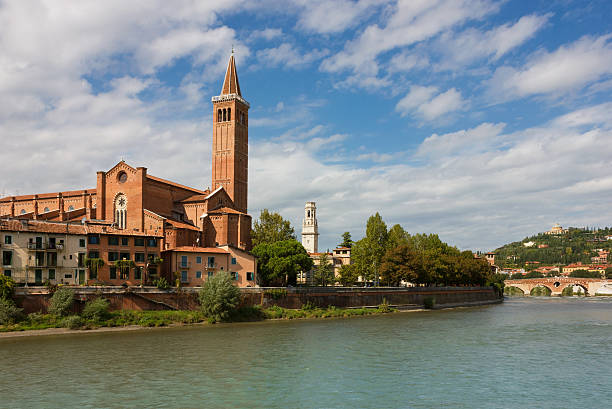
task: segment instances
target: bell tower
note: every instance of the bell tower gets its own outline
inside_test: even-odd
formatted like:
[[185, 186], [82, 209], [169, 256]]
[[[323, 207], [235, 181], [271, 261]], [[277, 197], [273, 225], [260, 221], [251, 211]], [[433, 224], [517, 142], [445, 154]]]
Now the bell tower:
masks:
[[232, 51], [228, 64], [220, 96], [212, 97], [213, 107], [213, 138], [212, 161], [212, 189], [214, 190], [222, 186], [234, 202], [237, 210], [247, 213], [248, 163], [248, 111], [250, 104], [242, 97], [236, 69], [234, 56]]
[[318, 229], [318, 224], [316, 216], [316, 202], [306, 202], [305, 207], [305, 211], [303, 223], [302, 234], [302, 244], [305, 249], [308, 253], [318, 253], [318, 238], [319, 234]]

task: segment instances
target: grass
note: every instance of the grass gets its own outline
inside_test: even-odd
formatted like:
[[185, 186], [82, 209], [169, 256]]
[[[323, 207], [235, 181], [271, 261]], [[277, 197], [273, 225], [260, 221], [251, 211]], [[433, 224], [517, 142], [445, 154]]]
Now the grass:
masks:
[[[249, 322], [270, 319], [299, 319], [349, 317], [388, 313], [397, 311], [382, 304], [379, 308], [362, 308], [348, 309], [332, 307], [322, 308], [309, 306], [304, 309], [295, 310], [274, 306], [269, 308], [253, 307], [241, 307], [234, 311], [226, 322]], [[84, 320], [81, 329], [93, 329], [103, 327], [119, 327], [136, 325], [144, 327], [162, 327], [177, 324], [189, 324], [203, 323], [208, 320], [201, 311], [144, 311], [122, 310], [110, 312], [108, 318], [102, 321]], [[66, 317], [59, 317], [49, 314], [32, 313], [23, 320], [14, 324], [0, 326], [0, 332], [36, 330], [51, 328], [64, 328], [67, 324]]]

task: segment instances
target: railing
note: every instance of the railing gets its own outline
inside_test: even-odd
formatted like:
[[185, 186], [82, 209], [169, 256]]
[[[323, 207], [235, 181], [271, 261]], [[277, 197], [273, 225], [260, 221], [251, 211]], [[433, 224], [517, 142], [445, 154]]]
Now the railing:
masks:
[[177, 269], [183, 269], [187, 268], [187, 269], [191, 267], [191, 262], [189, 261], [187, 262], [177, 262]]
[[211, 100], [214, 102], [226, 101], [235, 99], [241, 102], [247, 106], [248, 107], [250, 107], [250, 105], [246, 100], [236, 93], [231, 93], [233, 94], [226, 94], [217, 96], [213, 96]]
[[28, 245], [28, 249], [31, 250], [43, 250], [47, 248], [47, 243], [41, 242], [43, 243], [29, 242]]

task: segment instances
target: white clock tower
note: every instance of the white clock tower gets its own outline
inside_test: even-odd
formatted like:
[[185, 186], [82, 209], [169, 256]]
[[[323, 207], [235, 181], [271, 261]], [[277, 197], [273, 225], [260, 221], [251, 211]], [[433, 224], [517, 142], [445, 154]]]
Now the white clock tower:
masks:
[[308, 253], [318, 253], [318, 227], [316, 215], [316, 206], [315, 202], [306, 202], [305, 207], [305, 216], [303, 221], [302, 238], [302, 244]]

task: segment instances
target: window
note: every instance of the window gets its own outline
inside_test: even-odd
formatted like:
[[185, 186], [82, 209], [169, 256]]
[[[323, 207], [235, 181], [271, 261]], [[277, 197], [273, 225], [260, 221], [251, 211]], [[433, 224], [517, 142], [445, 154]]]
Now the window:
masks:
[[108, 252], [108, 261], [111, 262], [119, 260], [119, 253], [117, 252]]
[[49, 269], [48, 272], [48, 279], [50, 280], [54, 280], [55, 278], [55, 269]]
[[128, 252], [121, 252], [120, 255], [120, 260], [130, 260], [130, 253]]
[[140, 237], [136, 237], [135, 239], [134, 237], [134, 245], [137, 246], [144, 246], [144, 238]]
[[111, 245], [118, 245], [119, 243], [118, 237], [114, 236], [108, 236], [108, 244]]
[[128, 246], [129, 244], [129, 238], [127, 237], [121, 237], [121, 245], [124, 246]]
[[74, 211], [74, 206], [70, 205], [68, 209], [68, 211]]
[[92, 259], [95, 258], [99, 258], [99, 252], [97, 251], [89, 251], [88, 258]]
[[70, 279], [72, 278], [72, 274], [65, 274], [64, 277], [66, 279]]
[[150, 247], [156, 247], [157, 245], [157, 239], [155, 238], [148, 238], [147, 241], [147, 246]]
[[235, 257], [232, 257], [231, 259], [231, 263], [232, 265], [236, 265], [237, 263], [237, 261]]
[[117, 277], [116, 270], [117, 270], [115, 266], [110, 266], [110, 279], [116, 279]]
[[209, 256], [207, 266], [210, 268], [214, 268], [215, 264], [215, 257], [213, 256]]
[[155, 253], [149, 253], [147, 256], [148, 261], [151, 263], [153, 263], [157, 257], [157, 254]]
[[223, 109], [223, 121], [226, 121], [226, 109]]
[[127, 224], [127, 198], [122, 192], [116, 196], [114, 203], [114, 211], [115, 217], [114, 221], [118, 229], [125, 229]]
[[135, 262], [145, 262], [145, 254], [143, 253], [135, 253]]
[[85, 257], [85, 253], [78, 253], [78, 267], [84, 267], [85, 265], [85, 261], [84, 263]]
[[254, 273], [252, 272], [247, 272], [246, 275], [248, 281], [254, 281]]
[[120, 275], [120, 279], [127, 280], [129, 279], [129, 269], [127, 268], [123, 268], [125, 269], [119, 269]]
[[47, 266], [57, 266], [57, 253], [55, 252], [48, 252], [47, 255]]
[[13, 276], [12, 275], [12, 271], [10, 270], [4, 270], [4, 276], [9, 277]]
[[187, 267], [188, 265], [188, 260], [187, 256], [183, 255], [182, 257], [181, 255], [181, 267]]
[[230, 121], [231, 121], [231, 108], [228, 108], [227, 111], [227, 120]]
[[2, 264], [2, 265], [7, 266], [13, 265], [12, 264], [12, 251], [3, 251]]
[[89, 279], [97, 279], [97, 270], [91, 270], [90, 268], [89, 273]]
[[202, 257], [200, 256], [196, 256], [196, 262], [197, 264], [201, 264], [202, 262]]
[[181, 282], [184, 283], [188, 282], [188, 272], [186, 271], [181, 271]]
[[136, 267], [134, 271], [134, 279], [139, 280], [142, 278], [142, 268], [140, 267]]
[[90, 244], [100, 244], [100, 237], [98, 236], [88, 236], [89, 245]]
[[218, 109], [217, 118], [217, 122], [221, 122], [222, 120], [222, 110], [220, 109]]
[[86, 243], [85, 239], [79, 239], [79, 246], [82, 247], [86, 247]]
[[201, 279], [202, 277], [202, 273], [201, 271], [197, 271], [196, 274], [196, 278]]
[[4, 238], [4, 244], [12, 244], [12, 236], [10, 235], [5, 235]]
[[25, 214], [26, 212], [25, 208], [24, 210], [23, 208], [20, 213], [21, 214]]
[[239, 274], [236, 272], [231, 272], [231, 276], [233, 280], [238, 280], [239, 278]]
[[209, 278], [213, 277], [214, 273], [211, 271], [210, 270], [207, 274], [208, 279]]
[[121, 171], [118, 175], [117, 179], [119, 183], [124, 183], [126, 182], [128, 177], [126, 173], [127, 172]]

